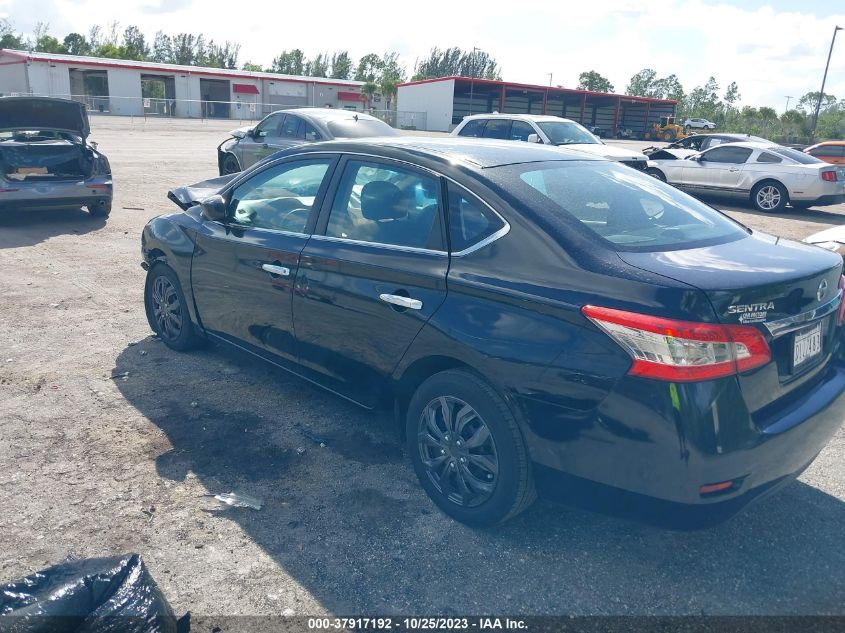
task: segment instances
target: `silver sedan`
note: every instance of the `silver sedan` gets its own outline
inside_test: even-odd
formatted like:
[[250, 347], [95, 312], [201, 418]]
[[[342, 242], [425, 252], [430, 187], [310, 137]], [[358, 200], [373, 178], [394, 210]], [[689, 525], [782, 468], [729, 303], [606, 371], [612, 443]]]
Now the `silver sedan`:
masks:
[[230, 132], [230, 137], [218, 147], [218, 163], [220, 175], [232, 174], [247, 168], [276, 152], [299, 144], [327, 140], [398, 135], [397, 131], [386, 123], [368, 114], [353, 111], [328, 108], [298, 108], [271, 113], [255, 126], [237, 129]]
[[789, 204], [796, 208], [830, 205], [845, 202], [845, 167], [828, 164], [796, 150], [769, 143], [739, 142], [719, 145], [703, 152], [674, 149], [666, 149], [654, 154], [659, 157], [648, 161], [647, 173], [690, 193], [717, 195], [750, 201], [757, 210], [771, 213], [780, 212]]

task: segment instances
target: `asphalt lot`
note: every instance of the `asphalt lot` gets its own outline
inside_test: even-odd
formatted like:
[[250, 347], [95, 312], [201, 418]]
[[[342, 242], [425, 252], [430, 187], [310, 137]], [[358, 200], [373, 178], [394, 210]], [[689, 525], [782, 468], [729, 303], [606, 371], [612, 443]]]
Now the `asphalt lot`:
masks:
[[[445, 518], [425, 497], [408, 465], [390, 415], [369, 413], [244, 355], [218, 347], [180, 356], [152, 338], [143, 314], [139, 235], [148, 218], [177, 209], [165, 197], [168, 188], [216, 175], [215, 148], [234, 122], [164, 121], [94, 117], [92, 137], [112, 162], [116, 189], [114, 211], [107, 222], [76, 210], [0, 217], [0, 500], [0, 583], [67, 558], [140, 552], [177, 613], [206, 614], [543, 614], [845, 614], [845, 430], [840, 432], [801, 479], [719, 527], [693, 532], [674, 531], [544, 500], [509, 524], [477, 532]], [[726, 207], [730, 214], [757, 229], [794, 239], [845, 221], [845, 206], [768, 217], [743, 207]], [[264, 499], [263, 510], [228, 508], [205, 495], [234, 491]]]

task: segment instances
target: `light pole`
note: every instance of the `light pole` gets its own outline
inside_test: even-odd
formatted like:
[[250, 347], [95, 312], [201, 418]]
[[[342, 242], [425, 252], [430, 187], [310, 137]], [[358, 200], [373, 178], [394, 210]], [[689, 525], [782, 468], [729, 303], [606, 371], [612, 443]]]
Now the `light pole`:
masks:
[[553, 73], [549, 72], [551, 73], [547, 73], [549, 77], [549, 87], [553, 86], [552, 85], [552, 83]]
[[785, 112], [789, 110], [788, 109], [789, 102], [792, 97], [793, 96], [785, 96], [786, 100]]
[[810, 140], [811, 145], [814, 141], [818, 117], [824, 92], [825, 83], [833, 48], [835, 41], [837, 32], [842, 29], [842, 27], [836, 26], [834, 30], [823, 78], [822, 84], [814, 114]]

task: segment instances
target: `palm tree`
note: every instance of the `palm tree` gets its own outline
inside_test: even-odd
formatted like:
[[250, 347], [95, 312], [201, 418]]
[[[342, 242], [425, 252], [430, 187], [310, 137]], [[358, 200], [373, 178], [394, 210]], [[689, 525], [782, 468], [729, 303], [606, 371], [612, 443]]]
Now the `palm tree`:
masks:
[[378, 90], [378, 86], [372, 81], [366, 81], [361, 88], [361, 93], [365, 96], [366, 100], [366, 108], [371, 110], [372, 106], [372, 101], [374, 96]]
[[390, 110], [392, 103], [397, 94], [397, 83], [393, 79], [385, 78], [381, 84], [381, 95], [385, 98], [388, 112]]

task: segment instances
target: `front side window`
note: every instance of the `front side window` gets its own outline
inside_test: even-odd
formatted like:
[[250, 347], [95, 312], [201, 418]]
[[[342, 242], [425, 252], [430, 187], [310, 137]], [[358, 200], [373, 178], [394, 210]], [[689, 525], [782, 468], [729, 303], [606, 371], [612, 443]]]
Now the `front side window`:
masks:
[[494, 234], [505, 226], [502, 219], [476, 197], [457, 185], [450, 182], [447, 187], [449, 204], [449, 229], [451, 252], [457, 252], [462, 251]]
[[563, 162], [529, 163], [496, 168], [504, 177], [505, 184], [529, 208], [541, 209], [546, 213], [577, 221], [617, 251], [656, 251], [691, 248], [736, 240], [748, 235], [743, 227], [703, 203], [656, 179], [632, 169], [611, 163], [567, 161]]
[[527, 141], [530, 134], [536, 134], [535, 130], [531, 126], [531, 125], [523, 121], [514, 121], [511, 128], [510, 136], [511, 140]]
[[482, 119], [475, 119], [467, 122], [458, 133], [458, 136], [467, 137], [481, 137], [483, 133], [484, 127], [486, 120]]
[[436, 178], [411, 170], [384, 164], [353, 160], [348, 162], [332, 206], [326, 231], [326, 236], [396, 246], [422, 248], [440, 248], [442, 240], [440, 235], [439, 186]]
[[508, 139], [511, 125], [511, 121], [506, 119], [489, 119], [484, 129], [483, 138], [504, 139]]
[[302, 119], [292, 115], [286, 115], [285, 119], [281, 127], [280, 136], [284, 138], [297, 139], [304, 139], [304, 133], [302, 127]]
[[752, 152], [751, 148], [722, 146], [708, 151], [701, 155], [701, 160], [708, 162], [728, 163], [733, 164], [741, 164], [746, 162]]
[[232, 223], [247, 228], [258, 228], [303, 233], [309, 216], [323, 180], [331, 163], [330, 159], [321, 159], [282, 164], [262, 171], [236, 188], [233, 192], [229, 208]]
[[265, 118], [256, 128], [254, 136], [258, 138], [275, 137], [279, 135], [279, 130], [284, 114], [278, 113], [274, 113]]

